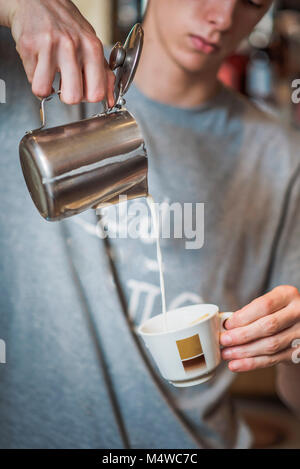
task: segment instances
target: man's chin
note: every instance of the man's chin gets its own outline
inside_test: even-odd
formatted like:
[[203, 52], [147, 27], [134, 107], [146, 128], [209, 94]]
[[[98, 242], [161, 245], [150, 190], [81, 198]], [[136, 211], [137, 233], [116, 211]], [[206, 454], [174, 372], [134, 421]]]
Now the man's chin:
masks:
[[219, 58], [198, 53], [185, 53], [187, 54], [182, 54], [175, 59], [180, 68], [191, 74], [200, 74], [204, 72], [209, 70], [213, 70], [217, 71], [221, 64], [221, 59]]

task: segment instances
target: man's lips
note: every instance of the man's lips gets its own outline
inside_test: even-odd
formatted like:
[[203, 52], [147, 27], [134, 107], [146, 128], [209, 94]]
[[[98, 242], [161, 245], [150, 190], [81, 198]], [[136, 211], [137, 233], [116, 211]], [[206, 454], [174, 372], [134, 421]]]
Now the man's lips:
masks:
[[220, 46], [217, 44], [209, 42], [200, 36], [194, 35], [190, 35], [191, 40], [194, 47], [198, 50], [203, 52], [207, 54], [211, 54], [219, 50]]

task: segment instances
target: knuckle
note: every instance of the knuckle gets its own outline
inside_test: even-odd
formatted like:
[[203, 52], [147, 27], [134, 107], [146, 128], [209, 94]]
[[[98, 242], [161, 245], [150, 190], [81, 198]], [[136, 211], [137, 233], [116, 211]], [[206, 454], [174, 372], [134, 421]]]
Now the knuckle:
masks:
[[70, 53], [74, 52], [75, 48], [75, 46], [72, 37], [67, 33], [63, 33], [60, 38], [62, 45], [67, 52]]
[[272, 309], [274, 303], [271, 297], [266, 297], [261, 300], [261, 305], [262, 311], [264, 314], [268, 314]]
[[87, 47], [91, 54], [97, 57], [97, 58], [105, 56], [104, 55], [103, 46], [101, 42], [95, 35], [92, 35], [88, 37], [87, 43]]
[[299, 291], [297, 287], [293, 286], [289, 286], [289, 289], [290, 295], [294, 297], [299, 296]]
[[34, 42], [33, 37], [25, 34], [20, 37], [20, 38], [17, 46], [21, 53], [24, 52], [29, 52], [33, 51], [34, 47]]
[[251, 357], [251, 352], [245, 347], [236, 347], [236, 351], [235, 349], [232, 353], [232, 356], [238, 359], [239, 358], [244, 359], [249, 357], [250, 355]]
[[43, 42], [46, 46], [51, 47], [55, 42], [55, 38], [54, 34], [50, 31], [47, 31], [43, 33]]
[[278, 356], [274, 355], [270, 357], [269, 356], [268, 365], [269, 366], [274, 366], [278, 364], [279, 363], [279, 359]]
[[246, 328], [245, 330], [241, 330], [239, 336], [239, 340], [243, 343], [247, 342], [249, 339], [249, 333]]
[[266, 318], [265, 324], [263, 324], [263, 327], [267, 335], [271, 335], [275, 334], [278, 330], [279, 325], [277, 317], [273, 316]]
[[272, 355], [278, 352], [280, 348], [280, 343], [277, 337], [272, 337], [274, 338], [269, 339], [267, 343], [266, 350], [266, 351], [268, 355]]

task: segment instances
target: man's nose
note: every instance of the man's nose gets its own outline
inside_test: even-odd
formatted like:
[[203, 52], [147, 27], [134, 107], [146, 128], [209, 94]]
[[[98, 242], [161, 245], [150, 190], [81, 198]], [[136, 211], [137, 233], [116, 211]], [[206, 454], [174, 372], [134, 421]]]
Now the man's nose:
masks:
[[207, 21], [214, 26], [217, 30], [222, 32], [226, 31], [230, 29], [233, 23], [233, 19], [237, 2], [239, 0], [208, 0], [207, 3], [206, 12], [205, 16]]

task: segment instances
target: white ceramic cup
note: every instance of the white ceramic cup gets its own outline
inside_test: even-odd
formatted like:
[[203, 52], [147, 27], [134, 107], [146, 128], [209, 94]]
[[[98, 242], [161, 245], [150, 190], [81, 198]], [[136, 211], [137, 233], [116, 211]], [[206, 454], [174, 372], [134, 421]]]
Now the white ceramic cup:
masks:
[[[213, 377], [217, 367], [221, 361], [219, 333], [225, 331], [223, 326], [226, 319], [232, 316], [232, 312], [220, 313], [218, 306], [211, 304], [199, 304], [168, 311], [165, 318], [160, 314], [148, 320], [138, 328], [138, 333], [143, 339], [163, 377], [175, 386], [180, 387], [186, 387], [206, 382]], [[164, 328], [167, 323], [167, 330]]]

